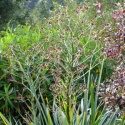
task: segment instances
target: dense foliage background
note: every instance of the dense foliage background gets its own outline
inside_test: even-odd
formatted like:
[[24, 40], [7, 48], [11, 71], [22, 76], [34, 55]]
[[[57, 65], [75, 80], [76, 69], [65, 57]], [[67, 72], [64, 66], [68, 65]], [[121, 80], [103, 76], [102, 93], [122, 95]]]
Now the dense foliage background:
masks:
[[[65, 0], [1, 0], [0, 3], [0, 27], [2, 30], [7, 23], [15, 25], [20, 24], [26, 24], [26, 22], [33, 24], [37, 22], [45, 17], [49, 17], [51, 15], [50, 13], [54, 8], [53, 2], [57, 2], [61, 5], [64, 5], [68, 2]], [[109, 6], [113, 7], [115, 2], [122, 2], [122, 0], [111, 0], [107, 1], [103, 0], [100, 0], [100, 2], [106, 3], [107, 8], [109, 9], [111, 8], [107, 6]], [[78, 5], [79, 4], [83, 2], [89, 2], [89, 0], [77, 0]], [[89, 3], [94, 3], [95, 1], [93, 0]]]

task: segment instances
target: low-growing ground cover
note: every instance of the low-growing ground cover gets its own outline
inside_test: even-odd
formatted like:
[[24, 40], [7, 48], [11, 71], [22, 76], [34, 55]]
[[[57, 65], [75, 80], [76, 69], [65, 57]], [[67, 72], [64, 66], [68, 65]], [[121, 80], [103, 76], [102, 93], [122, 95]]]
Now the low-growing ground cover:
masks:
[[[1, 36], [0, 43], [0, 110], [1, 124], [10, 125], [16, 124], [23, 125], [21, 124], [32, 125], [109, 125], [119, 124], [124, 125], [124, 116], [119, 109], [123, 109], [123, 101], [121, 94], [123, 92], [122, 87], [116, 94], [121, 95], [119, 104], [115, 106], [115, 110], [112, 110], [112, 104], [116, 105], [114, 99], [106, 99], [112, 97], [112, 92], [107, 92], [107, 88], [104, 86], [110, 86], [112, 74], [115, 70], [114, 66], [119, 65], [113, 58], [116, 51], [111, 51], [108, 45], [114, 42], [112, 37], [107, 36], [112, 36], [115, 32], [115, 22], [108, 15], [112, 15], [112, 10], [105, 6], [97, 1], [93, 3], [84, 2], [79, 5], [75, 2], [71, 1], [67, 2], [65, 6], [61, 6], [54, 2], [55, 9], [51, 12], [51, 17], [44, 19], [33, 27], [28, 24], [24, 26], [10, 27], [7, 30], [0, 33]], [[120, 3], [114, 9], [121, 9], [120, 16], [123, 16], [124, 8]], [[107, 111], [107, 101], [113, 101], [110, 104]], [[124, 32], [122, 29], [122, 36]]]

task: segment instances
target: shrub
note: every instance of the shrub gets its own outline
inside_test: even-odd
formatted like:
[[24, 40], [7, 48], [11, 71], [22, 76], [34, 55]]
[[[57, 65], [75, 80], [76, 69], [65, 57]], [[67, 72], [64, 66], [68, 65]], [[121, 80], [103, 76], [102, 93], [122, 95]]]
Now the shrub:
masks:
[[117, 7], [118, 10], [114, 11], [113, 10], [112, 17], [112, 21], [111, 23], [106, 25], [106, 29], [104, 43], [105, 41], [105, 47], [103, 51], [106, 55], [106, 59], [107, 58], [114, 60], [114, 72], [111, 77], [110, 79], [106, 80], [106, 83], [104, 83], [101, 85], [100, 94], [104, 101], [107, 108], [108, 109], [112, 109], [112, 113], [119, 109], [117, 113], [119, 114], [116, 114], [120, 117], [124, 115], [124, 103], [125, 105], [124, 96], [124, 88], [125, 76], [124, 72], [125, 68], [124, 63], [124, 27], [125, 23], [124, 21], [125, 11], [123, 6], [119, 3]]

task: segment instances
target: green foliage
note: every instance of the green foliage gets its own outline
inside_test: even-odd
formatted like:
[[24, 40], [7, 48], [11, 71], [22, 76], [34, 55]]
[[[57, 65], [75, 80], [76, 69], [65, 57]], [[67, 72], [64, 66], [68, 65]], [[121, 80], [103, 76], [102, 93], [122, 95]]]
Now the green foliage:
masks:
[[1, 0], [0, 3], [0, 16], [1, 20], [0, 21], [0, 25], [1, 25], [0, 29], [1, 31], [5, 24], [6, 25], [13, 17], [15, 12], [19, 10], [20, 6], [21, 1], [22, 2], [25, 2], [25, 0]]
[[[14, 9], [13, 8], [13, 6], [12, 1], [8, 0], [10, 1], [6, 0], [1, 0], [0, 3], [0, 17], [2, 21], [3, 19], [3, 23], [4, 22], [6, 18], [7, 18], [10, 13], [10, 10]], [[2, 23], [2, 22], [1, 21], [1, 23]]]
[[19, 25], [15, 28], [8, 27], [6, 31], [1, 31], [1, 35], [4, 37], [1, 37], [0, 42], [0, 47], [1, 51], [0, 49], [1, 52], [6, 50], [10, 44], [29, 44], [34, 42], [35, 43], [40, 41], [45, 37], [44, 33], [43, 36], [40, 32], [40, 31], [39, 27], [35, 26], [37, 27], [32, 27], [28, 25], [27, 27], [27, 25], [25, 26]]

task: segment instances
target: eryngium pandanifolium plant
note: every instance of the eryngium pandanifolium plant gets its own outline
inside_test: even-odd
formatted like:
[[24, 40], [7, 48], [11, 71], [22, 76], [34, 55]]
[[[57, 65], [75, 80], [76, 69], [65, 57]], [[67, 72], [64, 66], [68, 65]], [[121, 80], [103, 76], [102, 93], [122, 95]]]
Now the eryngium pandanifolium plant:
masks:
[[[3, 42], [8, 43], [6, 51], [3, 51], [1, 57], [2, 63], [0, 64], [1, 66], [2, 75], [1, 79], [4, 84], [0, 86], [3, 93], [8, 98], [1, 98], [1, 102], [5, 102], [6, 105], [1, 108], [1, 112], [7, 115], [13, 115], [12, 121], [18, 120], [22, 123], [33, 124], [50, 124], [54, 123], [57, 124], [63, 121], [58, 121], [59, 117], [59, 113], [55, 111], [56, 108], [60, 110], [61, 113], [66, 124], [94, 124], [98, 124], [98, 123], [102, 124], [106, 121], [104, 120], [110, 115], [106, 115], [103, 120], [103, 112], [101, 108], [98, 108], [98, 97], [97, 93], [99, 89], [100, 81], [106, 78], [102, 75], [104, 56], [100, 54], [101, 48], [100, 44], [99, 39], [95, 40], [96, 27], [95, 25], [94, 18], [93, 16], [93, 20], [89, 21], [89, 15], [91, 7], [87, 4], [79, 6], [73, 2], [65, 6], [59, 6], [56, 4], [54, 5], [59, 7], [52, 13], [52, 17], [44, 20], [40, 26], [39, 24], [40, 30], [35, 31], [35, 35], [32, 40], [32, 32], [29, 30], [24, 30], [17, 27], [16, 32], [12, 30], [12, 33], [6, 32], [11, 40], [11, 42], [6, 38], [6, 36], [2, 38]], [[18, 43], [11, 39], [15, 35], [14, 39], [18, 39]], [[50, 110], [53, 104], [55, 108]], [[29, 27], [23, 27], [26, 29]], [[7, 85], [5, 87], [5, 81]], [[11, 43], [9, 45], [8, 41]]]
[[[28, 109], [29, 110], [26, 110], [24, 115], [23, 116], [20, 112], [21, 118], [17, 120], [16, 121], [15, 117], [10, 116], [8, 121], [1, 112], [0, 115], [0, 117], [5, 125], [9, 125], [18, 124], [22, 125], [23, 124], [30, 125], [28, 124], [35, 125], [82, 125], [91, 125], [91, 124], [95, 125], [114, 124], [119, 123], [115, 120], [116, 116], [115, 113], [109, 119], [110, 111], [107, 111], [107, 112], [103, 109], [101, 107], [103, 103], [101, 102], [97, 104], [97, 95], [99, 87], [102, 74], [103, 65], [104, 61], [102, 61], [101, 64], [101, 70], [99, 75], [99, 79], [97, 79], [93, 81], [93, 75], [91, 75], [91, 68], [89, 71], [87, 87], [83, 89], [83, 92], [84, 94], [81, 99], [80, 102], [74, 102], [74, 104], [72, 104], [70, 108], [68, 104], [63, 104], [66, 106], [64, 107], [69, 107], [69, 111], [67, 112], [62, 108], [63, 106], [56, 101], [57, 99], [56, 95], [53, 100], [53, 104], [51, 106], [48, 104], [48, 100], [46, 99], [47, 102], [44, 100], [42, 92], [40, 88], [37, 92], [36, 89], [33, 85], [31, 78], [23, 68], [23, 64], [22, 66], [20, 62], [18, 62], [19, 66], [19, 68], [22, 72], [23, 73], [25, 78], [23, 78], [27, 80], [29, 86], [26, 86], [24, 82], [24, 80], [22, 80], [22, 85], [25, 86], [25, 90], [29, 91], [28, 98], [27, 100], [23, 100], [23, 102], [27, 105]], [[95, 82], [97, 85], [96, 90], [94, 87]], [[65, 100], [62, 100], [62, 105], [64, 101]], [[69, 115], [69, 116], [66, 115], [70, 114]]]
[[[20, 113], [19, 111], [21, 118], [17, 120], [15, 118], [17, 117], [13, 117], [11, 116], [8, 121], [3, 115], [4, 114], [0, 114], [0, 116], [3, 121], [5, 125], [10, 124], [25, 124], [30, 125], [28, 124], [37, 125], [49, 125], [56, 125], [60, 124], [65, 125], [91, 125], [89, 124], [97, 125], [101, 125], [109, 123], [113, 124], [114, 122], [115, 124], [115, 117], [117, 116], [113, 115], [109, 120], [108, 118], [110, 114], [110, 111], [106, 112], [105, 113], [103, 109], [101, 109], [102, 103], [101, 101], [98, 105], [97, 102], [97, 95], [100, 83], [104, 60], [102, 60], [100, 70], [99, 79], [95, 79], [91, 73], [91, 63], [89, 69], [89, 71], [88, 80], [86, 88], [83, 89], [83, 93], [84, 93], [81, 98], [80, 102], [74, 101], [74, 104], [70, 105], [71, 104], [64, 103], [65, 101], [63, 97], [60, 104], [57, 102], [58, 96], [54, 96], [53, 104], [49, 105], [47, 97], [46, 99], [46, 103], [43, 97], [43, 91], [42, 93], [40, 85], [38, 89], [33, 85], [40, 82], [39, 79], [33, 81], [29, 71], [25, 70], [23, 65], [17, 60], [16, 60], [19, 67], [19, 69], [22, 73], [22, 84], [26, 90], [24, 91], [28, 91], [27, 99], [22, 98], [23, 103], [27, 106], [27, 110], [25, 107], [23, 115], [21, 111]], [[97, 86], [95, 90], [94, 84], [98, 85]], [[64, 106], [67, 109], [63, 109]], [[27, 80], [27, 84], [26, 86], [26, 82]], [[70, 99], [70, 97], [67, 98]]]

